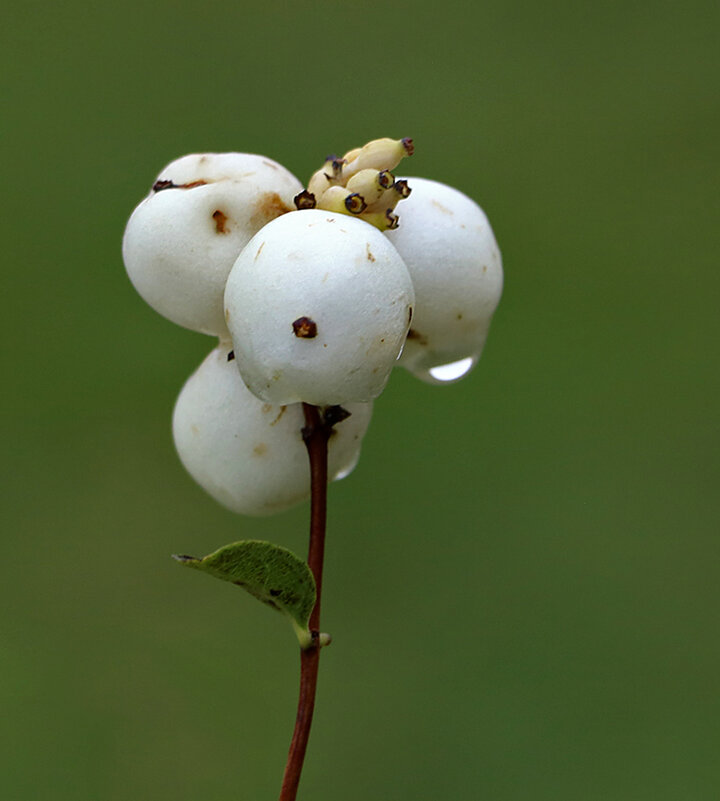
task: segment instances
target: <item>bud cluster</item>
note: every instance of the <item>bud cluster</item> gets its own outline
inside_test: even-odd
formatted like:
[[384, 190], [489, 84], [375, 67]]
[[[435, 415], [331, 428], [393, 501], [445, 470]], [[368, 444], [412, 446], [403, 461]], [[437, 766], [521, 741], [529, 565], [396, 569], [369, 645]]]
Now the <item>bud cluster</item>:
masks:
[[399, 201], [408, 197], [411, 191], [406, 180], [396, 180], [391, 172], [405, 156], [413, 156], [414, 150], [412, 139], [406, 138], [398, 140], [385, 138], [371, 141], [363, 147], [353, 149], [340, 158], [333, 155], [327, 157], [324, 165], [311, 177], [307, 189], [294, 198], [298, 210], [315, 208], [357, 216], [381, 230], [392, 230], [398, 227], [399, 219], [394, 210]]
[[[153, 308], [180, 325], [218, 337], [218, 345], [183, 387], [175, 408], [172, 431], [182, 463], [202, 487], [231, 510], [246, 514], [268, 514], [288, 508], [309, 496], [309, 470], [302, 440], [303, 402], [320, 407], [334, 423], [329, 443], [329, 478], [342, 478], [355, 467], [373, 406], [397, 363], [428, 383], [449, 383], [465, 375], [479, 359], [502, 288], [501, 257], [487, 218], [478, 205], [457, 190], [427, 179], [395, 177], [392, 172], [413, 150], [412, 139], [378, 139], [338, 157], [329, 157], [304, 188], [283, 166], [263, 156], [239, 153], [192, 155], [175, 160], [163, 170], [129, 220], [122, 245], [126, 269], [136, 289]], [[401, 216], [394, 211], [402, 199]]]

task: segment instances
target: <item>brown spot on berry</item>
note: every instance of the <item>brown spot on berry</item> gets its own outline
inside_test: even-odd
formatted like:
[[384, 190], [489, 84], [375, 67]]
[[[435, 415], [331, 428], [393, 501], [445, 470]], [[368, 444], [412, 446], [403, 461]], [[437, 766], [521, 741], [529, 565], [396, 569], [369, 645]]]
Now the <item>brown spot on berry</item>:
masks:
[[401, 140], [402, 144], [405, 149], [407, 156], [412, 156], [414, 153], [414, 144], [412, 138], [406, 137]]
[[258, 456], [262, 456], [267, 452], [268, 448], [265, 443], [258, 443], [253, 449], [253, 453]]
[[268, 222], [291, 210], [277, 193], [273, 192], [263, 194], [257, 203], [255, 212], [250, 221], [251, 225], [254, 229], [258, 230]]
[[266, 243], [267, 242], [263, 241], [258, 249], [254, 258], [254, 261], [256, 261], [260, 254]]
[[303, 316], [294, 321], [292, 325], [295, 336], [299, 338], [315, 338], [317, 335], [317, 324], [311, 319], [309, 317]]
[[170, 180], [159, 180], [152, 186], [153, 191], [159, 191], [167, 189], [189, 189], [204, 185], [208, 182], [200, 180], [183, 184], [176, 184]]
[[227, 223], [228, 217], [219, 209], [213, 212], [212, 216], [215, 221], [216, 232], [220, 234], [224, 234], [229, 233], [229, 229], [227, 227]]
[[279, 412], [275, 419], [270, 423], [270, 426], [274, 426], [281, 420], [287, 409], [287, 405], [281, 405], [279, 411]]
[[420, 345], [427, 345], [427, 338], [419, 332], [413, 329], [408, 330], [407, 339], [412, 340], [416, 342]]
[[376, 259], [371, 251], [369, 242], [366, 245], [367, 255], [367, 259], [372, 262], [376, 262]]
[[453, 212], [445, 206], [436, 200], [432, 200], [431, 202], [433, 206], [434, 206], [441, 212], [448, 215], [452, 216]]

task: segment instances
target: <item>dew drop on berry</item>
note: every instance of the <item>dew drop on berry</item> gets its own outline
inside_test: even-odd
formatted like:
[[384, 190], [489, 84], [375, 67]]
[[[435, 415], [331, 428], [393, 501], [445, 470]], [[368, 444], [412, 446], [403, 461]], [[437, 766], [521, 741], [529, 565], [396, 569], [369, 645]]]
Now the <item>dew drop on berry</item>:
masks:
[[411, 371], [418, 377], [431, 383], [442, 384], [455, 382], [463, 377], [472, 370], [478, 360], [478, 356], [470, 356], [460, 360], [432, 367], [426, 370]]

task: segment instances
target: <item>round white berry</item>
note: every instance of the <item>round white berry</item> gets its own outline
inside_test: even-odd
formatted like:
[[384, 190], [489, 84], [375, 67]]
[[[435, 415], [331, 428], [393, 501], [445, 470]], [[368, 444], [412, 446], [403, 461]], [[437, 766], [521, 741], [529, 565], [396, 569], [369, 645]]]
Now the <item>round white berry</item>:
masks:
[[[306, 499], [310, 492], [309, 461], [301, 433], [304, 417], [301, 404], [275, 405], [261, 401], [248, 391], [232, 361], [228, 361], [229, 345], [220, 346], [210, 353], [184, 386], [177, 400], [173, 415], [173, 437], [182, 463], [194, 479], [215, 499], [233, 511], [249, 515], [267, 515], [282, 511]], [[342, 407], [351, 413], [349, 417], [336, 424], [328, 442], [328, 472], [330, 479], [343, 478], [353, 469], [359, 457], [361, 442], [370, 421], [372, 403], [352, 403]]]
[[227, 336], [223, 316], [222, 299], [227, 276], [237, 256], [252, 236], [269, 221], [294, 208], [293, 198], [302, 188], [300, 182], [281, 165], [263, 156], [239, 153], [214, 154], [191, 154], [172, 162], [160, 173], [150, 193], [134, 211], [126, 227], [123, 243], [123, 256], [130, 279], [141, 296], [157, 311], [177, 324], [204, 333]]
[[413, 286], [405, 264], [389, 240], [372, 225], [350, 216], [319, 210], [305, 210], [284, 215], [265, 226], [242, 251], [230, 273], [225, 292], [225, 313], [241, 375], [252, 392], [265, 401], [284, 404], [302, 401], [319, 405], [371, 400], [381, 393], [405, 340], [414, 302]]
[[406, 262], [416, 292], [416, 307], [408, 337], [400, 363], [418, 377], [430, 383], [447, 383], [459, 379], [471, 369], [479, 358], [486, 340], [492, 317], [502, 293], [503, 279], [501, 255], [486, 215], [477, 204], [461, 192], [438, 182], [420, 178], [407, 178], [412, 194], [399, 205], [400, 223], [398, 229], [385, 233]]

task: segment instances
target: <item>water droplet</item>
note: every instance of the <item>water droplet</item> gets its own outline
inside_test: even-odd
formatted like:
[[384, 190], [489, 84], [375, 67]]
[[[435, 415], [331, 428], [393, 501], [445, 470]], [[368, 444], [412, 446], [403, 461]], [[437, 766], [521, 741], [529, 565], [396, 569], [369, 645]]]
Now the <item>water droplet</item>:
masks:
[[430, 368], [428, 372], [431, 378], [438, 382], [446, 383], [458, 380], [469, 372], [473, 367], [477, 359], [471, 356], [454, 362]]

